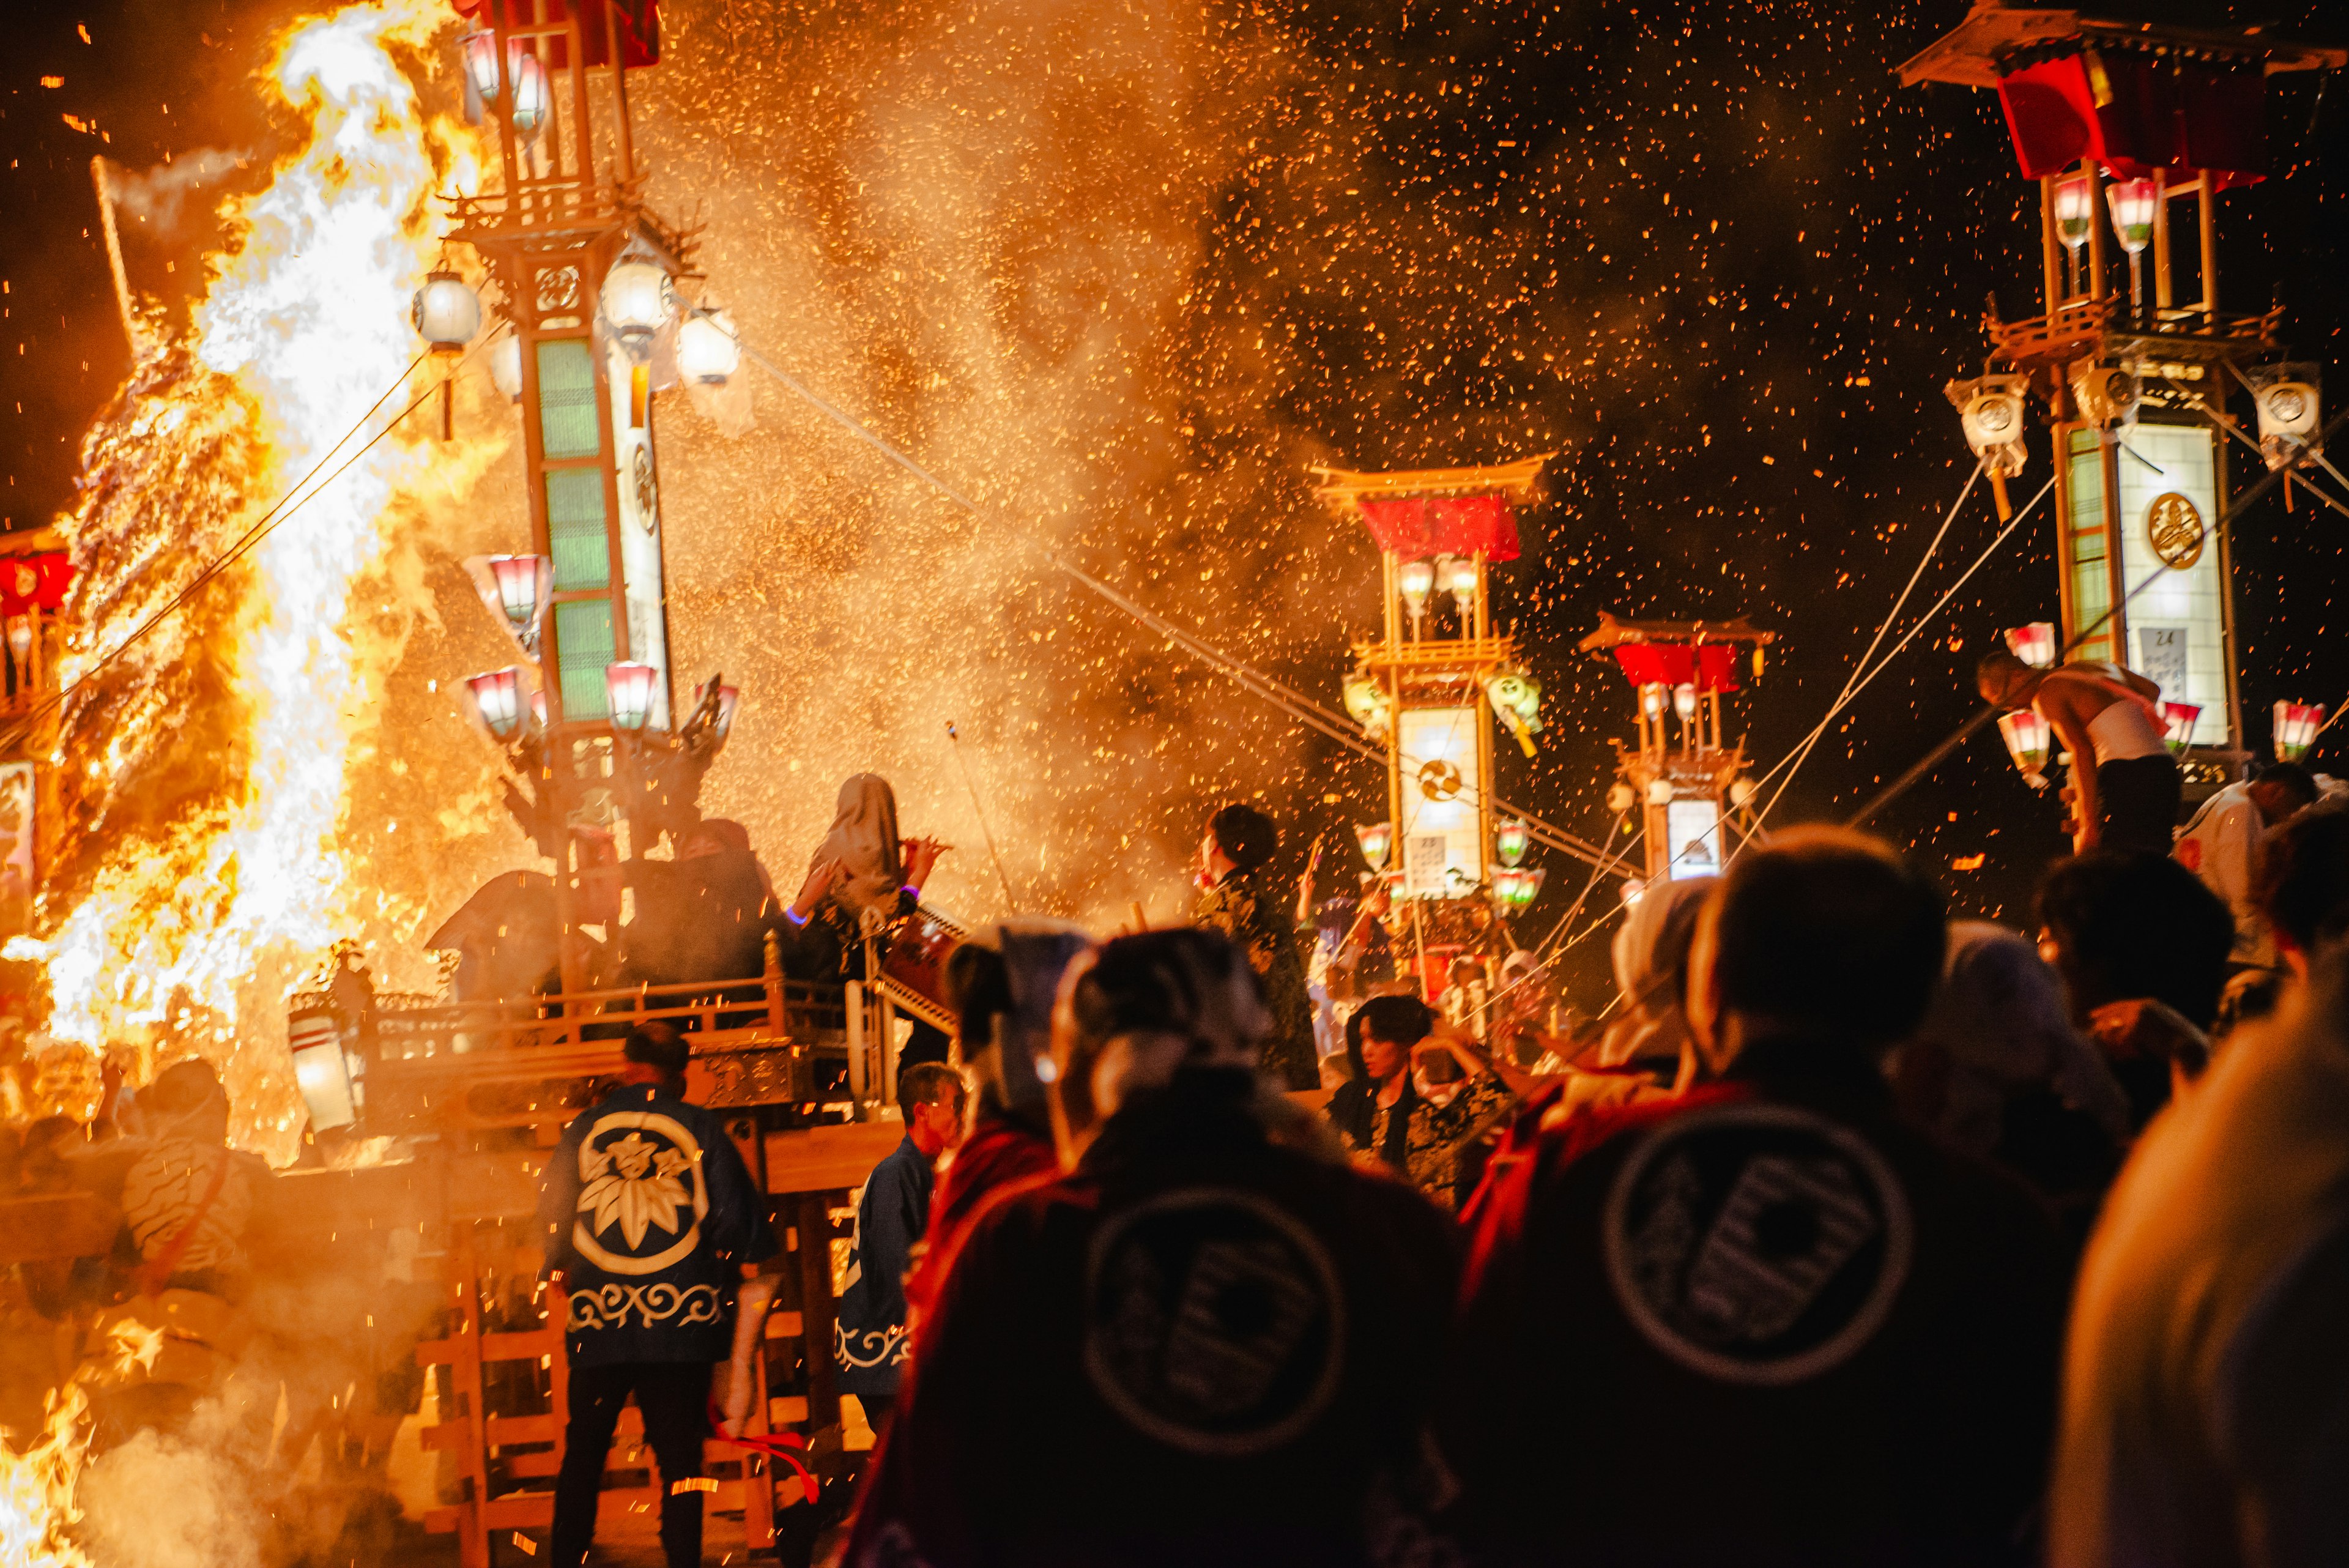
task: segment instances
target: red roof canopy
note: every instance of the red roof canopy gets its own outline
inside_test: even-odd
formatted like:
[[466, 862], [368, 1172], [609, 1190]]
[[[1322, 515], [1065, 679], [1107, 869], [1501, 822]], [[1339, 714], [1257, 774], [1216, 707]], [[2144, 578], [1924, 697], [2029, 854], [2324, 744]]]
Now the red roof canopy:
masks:
[[2208, 169], [2221, 186], [2246, 184], [2265, 177], [2264, 75], [2257, 61], [2196, 61], [2144, 53], [2074, 47], [2000, 76], [2000, 96], [2023, 174], [2033, 179], [2064, 173], [2084, 157], [2094, 158], [2118, 178], [2138, 178], [2167, 171], [2183, 177]]
[[1441, 555], [1484, 555], [1495, 563], [1515, 560], [1520, 553], [1515, 512], [1507, 500], [1498, 495], [1380, 499], [1358, 498], [1357, 508], [1369, 530], [1383, 550], [1413, 560]]
[[1686, 644], [1623, 642], [1610, 649], [1627, 678], [1637, 687], [1659, 682], [1671, 686], [1693, 683], [1700, 691], [1734, 691], [1740, 689], [1736, 672], [1738, 649], [1733, 644]]

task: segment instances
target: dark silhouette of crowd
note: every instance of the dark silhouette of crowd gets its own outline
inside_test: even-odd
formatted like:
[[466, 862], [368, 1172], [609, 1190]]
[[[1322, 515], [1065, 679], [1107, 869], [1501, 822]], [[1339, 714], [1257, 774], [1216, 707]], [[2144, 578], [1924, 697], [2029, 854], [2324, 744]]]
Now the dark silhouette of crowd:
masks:
[[[2257, 975], [2237, 956], [2240, 910], [2169, 857], [2094, 851], [2050, 869], [2028, 933], [1950, 919], [1931, 880], [1884, 842], [1844, 830], [1795, 829], [1746, 850], [1717, 877], [1652, 888], [1616, 944], [1620, 1016], [1531, 1063], [1396, 984], [1359, 1002], [1343, 1024], [1335, 1094], [1305, 1095], [1277, 1011], [1288, 961], [1268, 919], [1122, 935], [1095, 946], [1063, 927], [991, 929], [952, 961], [974, 1105], [967, 1143], [947, 1154], [908, 1291], [909, 1348], [843, 1558], [849, 1564], [1552, 1563], [1624, 1565], [2310, 1564], [2349, 1561], [2349, 809], [2319, 804], [2271, 825], [2245, 903], [2276, 962]], [[1271, 853], [1250, 821], [1217, 818], [1202, 887], [1262, 879]], [[1251, 885], [1202, 910], [1248, 916], [1274, 892]], [[2253, 978], [2264, 1000], [2230, 1011]]]

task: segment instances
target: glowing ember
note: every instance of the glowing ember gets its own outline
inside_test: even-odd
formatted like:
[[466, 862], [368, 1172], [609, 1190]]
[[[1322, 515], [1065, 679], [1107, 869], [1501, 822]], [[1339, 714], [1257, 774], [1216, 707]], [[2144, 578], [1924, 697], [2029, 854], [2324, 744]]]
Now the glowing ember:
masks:
[[478, 186], [478, 156], [466, 130], [425, 114], [393, 55], [423, 59], [450, 15], [433, 0], [388, 0], [298, 24], [280, 39], [267, 84], [309, 127], [308, 141], [280, 161], [269, 188], [232, 209], [236, 242], [217, 258], [187, 339], [151, 351], [85, 450], [89, 488], [69, 527], [82, 581], [64, 679], [94, 678], [68, 701], [59, 753], [68, 806], [58, 875], [44, 914], [54, 1036], [94, 1048], [166, 1036], [199, 1047], [222, 1065], [245, 1146], [290, 1156], [300, 1125], [282, 1012], [288, 986], [336, 937], [379, 924], [385, 911], [357, 890], [348, 846], [338, 839], [355, 736], [373, 720], [398, 644], [351, 597], [355, 582], [386, 568], [387, 543], [404, 497], [467, 483], [487, 454], [428, 444], [438, 422], [420, 413], [350, 466], [187, 607], [102, 670], [98, 661], [253, 526], [323, 458], [339, 463], [440, 371], [427, 370], [362, 426], [363, 416], [419, 354], [408, 303], [438, 251], [436, 195]]

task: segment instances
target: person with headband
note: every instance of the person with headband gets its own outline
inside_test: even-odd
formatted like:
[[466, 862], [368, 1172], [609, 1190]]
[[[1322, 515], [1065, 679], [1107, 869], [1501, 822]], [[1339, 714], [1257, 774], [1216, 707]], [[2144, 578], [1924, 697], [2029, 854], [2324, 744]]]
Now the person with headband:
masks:
[[1275, 1136], [1289, 1103], [1257, 1077], [1269, 1021], [1245, 955], [1217, 933], [1187, 928], [1122, 937], [1071, 962], [1062, 981], [1047, 1075], [1063, 1171], [999, 1191], [970, 1228], [922, 1326], [891, 1430], [864, 1496], [843, 1562], [857, 1568], [907, 1563], [1288, 1565], [1358, 1564], [1370, 1558], [1373, 1521], [1397, 1517], [1381, 1479], [1413, 1473], [1457, 1264], [1450, 1226], [1408, 1189]]
[[947, 959], [945, 985], [957, 1013], [960, 1057], [977, 1086], [975, 1106], [967, 1136], [942, 1157], [930, 1205], [928, 1227], [906, 1284], [910, 1325], [917, 1325], [971, 1220], [995, 1191], [1060, 1169], [1047, 1103], [1052, 1019], [1061, 979], [1071, 963], [1092, 947], [1085, 933], [1071, 924], [1041, 918], [1022, 916], [989, 927], [960, 944]]
[[1197, 926], [1223, 934], [1242, 950], [1259, 983], [1271, 1024], [1262, 1053], [1267, 1070], [1292, 1091], [1313, 1090], [1319, 1083], [1319, 1060], [1314, 1041], [1311, 1001], [1288, 900], [1274, 889], [1265, 870], [1278, 846], [1278, 834], [1270, 817], [1250, 805], [1236, 803], [1218, 810], [1209, 821], [1199, 847], [1198, 895], [1192, 917]]

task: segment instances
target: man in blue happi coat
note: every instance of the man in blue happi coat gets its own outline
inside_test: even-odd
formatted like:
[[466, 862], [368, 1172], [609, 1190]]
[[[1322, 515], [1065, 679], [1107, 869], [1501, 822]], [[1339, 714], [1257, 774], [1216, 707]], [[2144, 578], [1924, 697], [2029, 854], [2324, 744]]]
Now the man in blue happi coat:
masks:
[[701, 1560], [702, 1474], [714, 1364], [730, 1361], [725, 1400], [728, 1425], [739, 1432], [750, 1398], [750, 1357], [760, 1341], [777, 1276], [761, 1268], [779, 1253], [763, 1197], [715, 1115], [683, 1099], [689, 1045], [674, 1028], [656, 1021], [636, 1027], [626, 1039], [621, 1085], [569, 1125], [547, 1165], [540, 1204], [550, 1278], [567, 1292], [568, 1422], [555, 1498], [551, 1555], [558, 1568], [580, 1568], [592, 1540], [602, 1475], [622, 1405], [634, 1395], [662, 1482], [660, 1536], [669, 1568], [697, 1568]]

